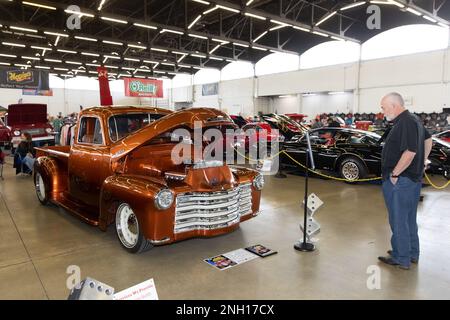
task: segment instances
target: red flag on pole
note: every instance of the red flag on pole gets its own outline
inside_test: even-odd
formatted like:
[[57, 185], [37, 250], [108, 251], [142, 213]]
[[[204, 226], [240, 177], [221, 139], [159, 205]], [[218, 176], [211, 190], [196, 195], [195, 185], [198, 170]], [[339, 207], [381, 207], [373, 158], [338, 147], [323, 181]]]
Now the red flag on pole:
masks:
[[112, 96], [111, 96], [108, 78], [108, 72], [106, 68], [102, 67], [98, 67], [97, 69], [98, 73], [98, 77], [100, 90], [100, 104], [103, 106], [108, 106], [113, 104]]

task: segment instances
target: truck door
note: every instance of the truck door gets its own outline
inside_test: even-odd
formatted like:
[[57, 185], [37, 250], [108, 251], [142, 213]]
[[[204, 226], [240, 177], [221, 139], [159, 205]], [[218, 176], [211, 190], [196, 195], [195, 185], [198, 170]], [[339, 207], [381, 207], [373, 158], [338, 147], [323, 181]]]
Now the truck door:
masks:
[[95, 116], [83, 116], [80, 120], [77, 135], [74, 142], [69, 159], [69, 194], [72, 199], [93, 207], [98, 207], [101, 186], [108, 172], [109, 164], [109, 155], [108, 148], [105, 144], [104, 130], [101, 119]]

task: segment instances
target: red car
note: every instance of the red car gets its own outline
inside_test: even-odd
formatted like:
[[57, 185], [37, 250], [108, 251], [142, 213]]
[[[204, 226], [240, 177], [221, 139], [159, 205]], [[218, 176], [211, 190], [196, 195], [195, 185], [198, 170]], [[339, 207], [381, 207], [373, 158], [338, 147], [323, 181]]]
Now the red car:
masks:
[[10, 128], [6, 126], [2, 119], [0, 119], [0, 146], [9, 147], [11, 143], [11, 136], [12, 136]]
[[7, 124], [11, 132], [11, 142], [13, 149], [17, 148], [21, 140], [21, 135], [23, 132], [27, 132], [31, 134], [34, 146], [54, 145], [55, 141], [54, 135], [52, 135], [53, 129], [47, 120], [47, 105], [43, 104], [14, 104], [8, 106]]
[[[249, 150], [249, 141], [256, 141], [259, 143], [261, 139], [265, 139], [269, 145], [274, 141], [280, 141], [283, 137], [277, 132], [273, 130], [269, 123], [261, 122], [252, 122], [254, 123], [249, 123], [243, 126], [242, 129], [245, 133], [245, 146], [246, 150]], [[249, 130], [253, 130], [253, 132], [249, 132]]]
[[435, 135], [434, 136], [439, 139], [443, 140], [450, 143], [450, 130], [449, 130], [442, 132]]

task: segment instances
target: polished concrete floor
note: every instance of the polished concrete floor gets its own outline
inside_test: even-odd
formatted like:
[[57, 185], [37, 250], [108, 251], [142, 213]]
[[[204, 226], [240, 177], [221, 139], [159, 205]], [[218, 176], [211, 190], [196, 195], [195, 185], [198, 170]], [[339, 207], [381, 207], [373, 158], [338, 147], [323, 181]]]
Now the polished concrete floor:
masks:
[[[299, 224], [302, 219], [300, 202], [303, 192], [303, 177], [291, 175], [286, 179], [267, 178], [262, 200], [262, 212], [258, 217], [242, 224], [240, 229], [227, 235], [209, 239], [194, 239], [167, 246], [159, 247], [140, 255], [127, 254], [120, 246], [112, 227], [105, 233], [78, 220], [57, 207], [40, 205], [35, 195], [31, 178], [14, 176], [11, 166], [5, 166], [4, 179], [0, 184], [0, 299], [66, 299], [69, 292], [66, 286], [68, 277], [67, 268], [72, 265], [80, 266], [82, 279], [89, 276], [112, 286], [119, 291], [149, 279], [154, 278], [160, 299], [450, 299], [450, 189], [440, 191], [426, 188], [422, 191], [426, 198], [419, 208], [419, 219], [422, 254], [420, 264], [407, 271], [378, 264], [376, 258], [388, 249], [390, 233], [380, 187], [372, 184], [354, 185], [312, 178], [310, 187], [326, 204], [315, 214], [323, 229], [316, 237], [318, 250], [311, 253], [303, 253], [293, 250], [293, 244], [300, 238]], [[224, 271], [219, 271], [206, 264], [202, 259], [257, 243], [276, 249], [280, 253], [270, 257], [257, 259]], [[366, 284], [374, 269], [379, 270], [380, 288], [370, 290]]]

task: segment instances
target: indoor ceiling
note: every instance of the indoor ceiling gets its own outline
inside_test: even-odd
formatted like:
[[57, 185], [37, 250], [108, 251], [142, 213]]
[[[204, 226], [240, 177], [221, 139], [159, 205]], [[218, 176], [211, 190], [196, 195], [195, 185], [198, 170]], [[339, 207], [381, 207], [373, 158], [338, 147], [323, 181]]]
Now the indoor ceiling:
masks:
[[[48, 1], [40, 0], [18, 1], [0, 0], [0, 65], [22, 67], [29, 66], [48, 70], [62, 77], [80, 75], [95, 77], [97, 66], [106, 66], [112, 77], [126, 76], [149, 77], [172, 77], [179, 73], [194, 73], [203, 68], [222, 68], [231, 61], [249, 61], [254, 63], [272, 52], [281, 52], [301, 54], [310, 48], [323, 42], [333, 40], [352, 41], [361, 43], [382, 32], [402, 25], [422, 23], [446, 26], [450, 18], [450, 3], [445, 0], [385, 1], [288, 0], [121, 0], [80, 0]], [[380, 8], [380, 29], [369, 30], [366, 23], [372, 13], [367, 13], [368, 7], [375, 4]]]

